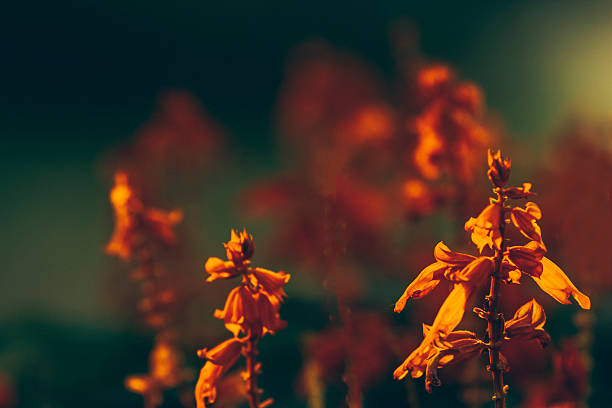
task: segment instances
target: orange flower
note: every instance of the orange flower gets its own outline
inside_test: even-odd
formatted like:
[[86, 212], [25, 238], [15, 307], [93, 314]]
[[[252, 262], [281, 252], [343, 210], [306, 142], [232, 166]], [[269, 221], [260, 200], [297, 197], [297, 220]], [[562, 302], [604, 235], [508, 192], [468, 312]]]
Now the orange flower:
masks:
[[451, 280], [454, 272], [463, 268], [475, 258], [472, 256], [455, 252], [449, 249], [443, 242], [439, 242], [434, 249], [434, 256], [437, 261], [422, 270], [416, 278], [406, 289], [395, 305], [395, 312], [401, 312], [409, 299], [417, 299], [423, 297], [431, 292], [439, 283], [442, 278], [446, 278]]
[[217, 393], [216, 385], [215, 384], [222, 374], [224, 370], [223, 366], [215, 364], [211, 361], [207, 361], [202, 368], [195, 388], [195, 396], [197, 408], [206, 408], [206, 403], [214, 403], [216, 399]]
[[524, 246], [513, 246], [508, 248], [505, 254], [507, 259], [522, 272], [532, 276], [537, 277], [541, 275], [543, 268], [541, 260], [546, 251], [537, 241], [531, 241]]
[[289, 282], [291, 275], [281, 271], [275, 272], [262, 268], [257, 267], [249, 270], [256, 281], [256, 283], [260, 284], [267, 293], [276, 297], [279, 301], [286, 297], [286, 294], [283, 290], [283, 286]]
[[207, 360], [217, 365], [224, 366], [228, 365], [238, 357], [241, 351], [244, 342], [235, 337], [227, 340], [221, 343], [212, 349], [209, 350], [205, 348], [197, 351], [199, 357]]
[[478, 248], [480, 253], [482, 253], [483, 248], [488, 245], [491, 249], [495, 248], [500, 249], [502, 240], [500, 229], [500, 224], [502, 216], [502, 205], [498, 202], [489, 204], [476, 218], [471, 217], [465, 224], [465, 230], [471, 233], [471, 239]]
[[402, 379], [409, 373], [415, 378], [420, 377], [423, 373], [425, 361], [429, 358], [434, 347], [433, 343], [436, 339], [443, 338], [452, 332], [461, 321], [468, 303], [484, 281], [490, 274], [493, 267], [493, 261], [487, 257], [480, 257], [475, 259], [463, 268], [461, 275], [462, 280], [457, 283], [440, 308], [433, 323], [424, 333], [424, 338], [420, 346], [410, 354], [403, 364], [395, 370], [394, 375], [395, 379]]
[[248, 234], [245, 228], [239, 235], [232, 228], [231, 233], [231, 240], [226, 244], [224, 244], [228, 260], [233, 261], [237, 264], [241, 264], [248, 260], [252, 257], [255, 248], [252, 235]]
[[224, 261], [219, 258], [213, 257], [209, 257], [205, 264], [205, 271], [211, 275], [206, 279], [206, 282], [210, 282], [214, 281], [218, 279], [227, 279], [232, 278], [236, 276], [242, 272], [235, 267], [234, 262], [230, 261]]
[[246, 285], [242, 284], [234, 289], [229, 293], [223, 310], [216, 309], [213, 317], [224, 320], [226, 328], [236, 336], [243, 328], [243, 326], [251, 326], [258, 321], [258, 316], [255, 295]]
[[182, 367], [182, 357], [179, 351], [170, 343], [161, 339], [156, 344], [151, 353], [149, 360], [150, 369], [148, 374], [133, 375], [129, 376], [125, 379], [125, 387], [132, 392], [140, 394], [144, 396], [152, 403], [156, 406], [162, 403], [162, 394], [163, 390], [175, 387], [188, 378], [189, 374]]
[[523, 235], [532, 240], [537, 242], [543, 246], [541, 230], [536, 221], [541, 219], [542, 213], [538, 205], [532, 202], [527, 202], [525, 208], [515, 207], [511, 209], [510, 216], [513, 223]]
[[489, 148], [488, 153], [488, 162], [489, 168], [487, 174], [491, 182], [497, 187], [504, 187], [506, 184], [510, 175], [511, 163], [510, 159], [502, 159], [500, 149], [493, 156]]
[[134, 248], [138, 244], [139, 236], [143, 236], [147, 239], [166, 245], [174, 244], [176, 238], [172, 227], [182, 220], [182, 213], [179, 209], [168, 212], [152, 208], [145, 208], [142, 202], [135, 194], [128, 182], [128, 178], [126, 173], [120, 171], [115, 174], [115, 184], [110, 193], [110, 200], [114, 208], [115, 222], [115, 228], [110, 241], [106, 247], [106, 253], [116, 255], [124, 259], [129, 259], [132, 255]]
[[539, 277], [533, 276], [532, 277], [538, 286], [556, 300], [563, 304], [571, 304], [568, 298], [573, 297], [581, 308], [590, 310], [591, 304], [590, 298], [579, 291], [576, 287], [559, 267], [548, 258], [543, 257], [542, 262], [543, 270]]
[[505, 322], [505, 339], [520, 339], [524, 340], [537, 339], [543, 347], [550, 343], [550, 337], [543, 328], [546, 321], [546, 316], [543, 308], [533, 299], [517, 309], [512, 319]]

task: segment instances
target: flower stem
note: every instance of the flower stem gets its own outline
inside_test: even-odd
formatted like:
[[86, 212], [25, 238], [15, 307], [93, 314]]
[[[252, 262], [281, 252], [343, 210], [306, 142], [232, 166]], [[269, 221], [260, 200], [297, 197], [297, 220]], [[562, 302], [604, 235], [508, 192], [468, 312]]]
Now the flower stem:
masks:
[[494, 390], [493, 399], [495, 403], [495, 408], [505, 408], [505, 398], [506, 392], [503, 380], [503, 368], [500, 359], [499, 345], [503, 339], [503, 318], [499, 312], [499, 296], [500, 288], [502, 263], [505, 246], [504, 232], [505, 232], [504, 200], [499, 191], [497, 193], [499, 202], [502, 208], [500, 215], [499, 229], [501, 236], [501, 248], [495, 250], [495, 266], [490, 278], [490, 290], [487, 297], [488, 307], [488, 324], [487, 331], [490, 343], [489, 352], [489, 369], [492, 375]]
[[257, 381], [256, 362], [257, 350], [256, 348], [258, 339], [257, 336], [250, 335], [247, 341], [245, 355], [246, 353], [247, 377], [247, 397], [250, 408], [259, 408], [259, 391], [257, 387]]

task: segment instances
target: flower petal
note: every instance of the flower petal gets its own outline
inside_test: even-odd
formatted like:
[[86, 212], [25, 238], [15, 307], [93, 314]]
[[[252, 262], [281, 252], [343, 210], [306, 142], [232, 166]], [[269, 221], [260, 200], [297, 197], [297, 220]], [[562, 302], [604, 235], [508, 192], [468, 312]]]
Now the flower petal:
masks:
[[478, 248], [480, 253], [481, 253], [484, 247], [488, 245], [491, 249], [495, 248], [500, 249], [502, 240], [500, 229], [500, 223], [502, 215], [502, 206], [498, 203], [491, 203], [479, 214], [477, 218], [471, 218], [466, 222], [464, 227], [466, 231], [471, 233], [471, 239]]
[[437, 261], [442, 262], [451, 266], [464, 266], [468, 263], [472, 261], [475, 257], [470, 255], [456, 252], [451, 250], [441, 240], [434, 249], [434, 256]]
[[576, 287], [565, 274], [557, 265], [547, 258], [543, 256], [542, 260], [543, 270], [539, 277], [533, 276], [532, 277], [538, 286], [556, 300], [563, 304], [571, 304], [568, 298], [573, 297], [581, 308], [590, 310], [591, 304], [590, 298], [579, 291]]
[[542, 213], [539, 207], [534, 202], [528, 202], [525, 209], [518, 207], [512, 208], [510, 216], [513, 223], [518, 230], [526, 237], [543, 245], [541, 229], [535, 220], [541, 219]]
[[404, 292], [398, 300], [395, 305], [394, 311], [398, 313], [403, 310], [408, 300], [421, 298], [431, 292], [439, 283], [443, 275], [443, 271], [448, 267], [445, 263], [440, 262], [436, 262], [423, 269], [411, 284], [406, 288]]
[[286, 295], [282, 288], [289, 282], [291, 275], [281, 271], [276, 272], [262, 268], [254, 268], [249, 270], [253, 274], [257, 281], [264, 289], [268, 293], [278, 298], [278, 300], [282, 300]]
[[206, 272], [211, 275], [206, 279], [206, 282], [210, 282], [214, 281], [218, 279], [226, 279], [234, 277], [240, 273], [237, 269], [232, 261], [223, 261], [222, 259], [214, 257], [209, 257], [205, 264], [205, 268]]

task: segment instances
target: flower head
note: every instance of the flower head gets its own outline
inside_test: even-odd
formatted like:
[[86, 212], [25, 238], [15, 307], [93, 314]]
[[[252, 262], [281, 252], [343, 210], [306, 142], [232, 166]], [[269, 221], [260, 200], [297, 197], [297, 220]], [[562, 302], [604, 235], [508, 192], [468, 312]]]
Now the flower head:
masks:
[[247, 233], [246, 229], [239, 233], [232, 229], [231, 232], [231, 237], [230, 241], [224, 244], [228, 260], [232, 261], [239, 264], [249, 260], [253, 255], [255, 248], [252, 235]]
[[500, 150], [498, 150], [495, 154], [491, 154], [491, 150], [488, 150], [488, 164], [489, 168], [487, 174], [491, 182], [497, 187], [504, 187], [507, 183], [510, 174], [511, 164], [510, 159], [506, 158], [507, 159], [502, 158]]

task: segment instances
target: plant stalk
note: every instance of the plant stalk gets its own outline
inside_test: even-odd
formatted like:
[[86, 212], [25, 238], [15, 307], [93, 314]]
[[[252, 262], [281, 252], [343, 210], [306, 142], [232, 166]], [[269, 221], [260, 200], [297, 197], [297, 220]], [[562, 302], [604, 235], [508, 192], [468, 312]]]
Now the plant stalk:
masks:
[[257, 387], [257, 381], [256, 362], [257, 350], [256, 348], [258, 339], [256, 336], [250, 335], [247, 341], [245, 355], [246, 353], [247, 377], [247, 397], [250, 408], [259, 408], [259, 391]]
[[504, 389], [503, 374], [503, 368], [500, 362], [500, 354], [499, 349], [503, 336], [503, 329], [504, 325], [503, 318], [499, 312], [499, 303], [502, 261], [505, 248], [505, 224], [504, 207], [505, 201], [498, 189], [497, 197], [502, 208], [500, 215], [499, 229], [501, 236], [501, 248], [495, 250], [495, 260], [494, 269], [490, 279], [490, 290], [487, 297], [488, 307], [488, 324], [487, 331], [490, 343], [489, 352], [489, 370], [492, 376], [494, 388], [494, 392], [493, 399], [495, 404], [495, 408], [505, 408], [505, 400], [506, 390]]

